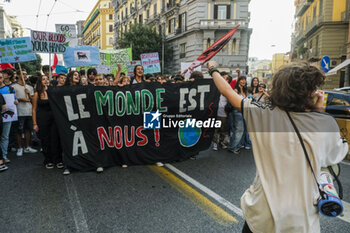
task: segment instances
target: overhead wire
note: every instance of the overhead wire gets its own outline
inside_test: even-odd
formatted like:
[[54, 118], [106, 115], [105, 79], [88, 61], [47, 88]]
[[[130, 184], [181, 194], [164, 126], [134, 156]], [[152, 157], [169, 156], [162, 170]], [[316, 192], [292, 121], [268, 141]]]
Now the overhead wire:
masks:
[[66, 3], [61, 0], [58, 0], [58, 2], [70, 8], [75, 10], [77, 12], [88, 13], [90, 12], [87, 12], [83, 11], [71, 6], [70, 5]]
[[53, 10], [55, 5], [57, 1], [58, 0], [54, 0], [54, 2], [50, 11], [47, 15], [47, 18], [45, 27], [45, 31], [46, 31], [49, 18], [50, 15]]
[[41, 5], [42, 1], [43, 0], [40, 0], [38, 10], [36, 16], [36, 30], [38, 27], [38, 19]]

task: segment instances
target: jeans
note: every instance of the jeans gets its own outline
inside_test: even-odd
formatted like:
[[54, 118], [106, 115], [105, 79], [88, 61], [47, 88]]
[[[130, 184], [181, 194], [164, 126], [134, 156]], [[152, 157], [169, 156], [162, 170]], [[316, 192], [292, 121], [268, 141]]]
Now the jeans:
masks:
[[3, 157], [3, 158], [7, 158], [8, 151], [9, 137], [11, 127], [11, 123], [13, 122], [3, 122], [3, 128], [0, 141], [0, 146], [2, 151]]
[[244, 135], [244, 122], [243, 118], [242, 113], [235, 109], [229, 114], [230, 128], [230, 143], [228, 149], [234, 151], [238, 151], [240, 148], [241, 141]]

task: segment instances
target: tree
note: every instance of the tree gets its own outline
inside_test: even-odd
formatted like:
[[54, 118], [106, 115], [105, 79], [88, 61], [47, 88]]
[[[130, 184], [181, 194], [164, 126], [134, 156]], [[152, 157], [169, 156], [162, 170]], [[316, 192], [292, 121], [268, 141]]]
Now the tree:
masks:
[[[40, 55], [36, 54], [35, 53], [37, 60], [26, 62], [21, 63], [21, 68], [26, 70], [28, 74], [28, 75], [32, 75], [36, 72], [41, 70], [41, 65], [42, 59]], [[16, 70], [20, 70], [19, 69], [18, 63], [15, 63], [14, 66]]]
[[[162, 60], [162, 35], [156, 31], [154, 27], [146, 25], [138, 24], [134, 24], [130, 26], [128, 31], [123, 34], [121, 39], [118, 42], [118, 48], [127, 48], [132, 46], [132, 54], [134, 60], [140, 60], [140, 54], [154, 52], [158, 52], [160, 60]], [[172, 61], [173, 57], [173, 52], [170, 44], [164, 41], [165, 50], [164, 54], [165, 63]]]

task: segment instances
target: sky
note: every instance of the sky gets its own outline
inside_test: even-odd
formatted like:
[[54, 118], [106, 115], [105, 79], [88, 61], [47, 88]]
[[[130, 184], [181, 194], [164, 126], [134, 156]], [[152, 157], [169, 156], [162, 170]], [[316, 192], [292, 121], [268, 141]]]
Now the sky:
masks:
[[[249, 26], [253, 30], [250, 40], [249, 57], [256, 57], [260, 59], [272, 59], [273, 53], [285, 53], [290, 51], [290, 47], [291, 35], [293, 31], [294, 13], [295, 9], [294, 4], [294, 0], [250, 0], [249, 10], [251, 14], [251, 18]], [[30, 36], [30, 29], [44, 31], [55, 31], [55, 24], [74, 24], [79, 20], [85, 20], [96, 3], [96, 0], [18, 0], [11, 0], [10, 3], [3, 3], [5, 10], [8, 15], [17, 15], [19, 21], [24, 29], [24, 36]], [[42, 54], [43, 62], [48, 64], [48, 56]], [[4, 0], [0, 0], [1, 4]]]

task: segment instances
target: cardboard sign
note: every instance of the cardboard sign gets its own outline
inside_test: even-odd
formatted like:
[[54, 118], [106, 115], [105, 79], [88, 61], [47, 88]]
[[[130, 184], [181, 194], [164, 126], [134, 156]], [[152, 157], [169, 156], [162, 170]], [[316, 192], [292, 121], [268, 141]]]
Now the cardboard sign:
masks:
[[62, 54], [66, 52], [66, 35], [52, 32], [35, 31], [31, 31], [31, 40], [32, 44], [33, 52], [42, 53], [51, 53]]
[[1, 63], [15, 63], [36, 60], [36, 57], [32, 50], [32, 46], [30, 42], [30, 37], [22, 37], [20, 38], [15, 38], [1, 39], [0, 42], [0, 49]]
[[134, 67], [137, 65], [141, 65], [141, 61], [139, 60], [135, 60], [137, 61], [131, 61], [126, 64], [127, 68], [127, 76], [132, 77], [134, 76]]
[[97, 67], [96, 65], [96, 69], [98, 73], [99, 74], [110, 74], [111, 70], [111, 67], [108, 65], [98, 65]]
[[57, 24], [55, 25], [56, 29], [56, 32], [62, 34], [64, 34], [66, 37], [67, 46], [73, 47], [78, 45], [77, 33], [76, 29], [76, 25], [74, 24]]
[[141, 54], [141, 58], [143, 69], [144, 67], [144, 74], [153, 73], [160, 73], [161, 71], [159, 57], [158, 52], [154, 53]]
[[6, 105], [8, 110], [10, 110], [15, 114], [11, 115], [5, 114], [3, 117], [3, 122], [9, 122], [16, 121], [18, 120], [17, 109], [16, 105], [14, 103], [14, 94], [3, 94], [4, 100], [5, 98]]
[[126, 73], [127, 69], [126, 64], [132, 60], [132, 49], [130, 48], [125, 48], [127, 49], [107, 50], [100, 50], [100, 55], [101, 65], [109, 65], [111, 68], [111, 73], [116, 74], [117, 70], [117, 64], [122, 64], [122, 72]]

